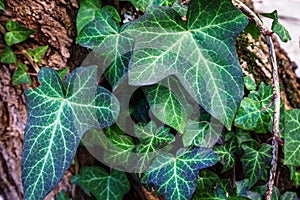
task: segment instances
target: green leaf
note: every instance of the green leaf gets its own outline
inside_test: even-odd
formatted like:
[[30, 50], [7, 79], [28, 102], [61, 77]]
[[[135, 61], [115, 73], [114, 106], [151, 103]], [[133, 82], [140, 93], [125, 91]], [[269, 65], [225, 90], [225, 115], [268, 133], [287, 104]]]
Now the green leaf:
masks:
[[1, 57], [0, 61], [7, 64], [15, 63], [17, 62], [17, 58], [16, 55], [9, 46], [5, 46], [1, 54]]
[[116, 8], [112, 6], [108, 5], [105, 6], [101, 9], [105, 10], [111, 14], [116, 22], [120, 23], [121, 22], [121, 18]]
[[60, 191], [56, 199], [57, 200], [73, 200], [70, 198], [68, 198], [65, 192], [66, 191]]
[[[260, 194], [265, 197], [267, 188], [268, 185], [266, 183], [265, 185], [261, 185], [253, 188], [253, 192], [254, 191]], [[279, 200], [280, 198], [280, 192], [276, 186], [273, 186], [272, 200]]]
[[250, 199], [254, 199], [257, 200], [262, 199], [261, 195], [260, 194], [255, 192], [249, 191], [249, 181], [248, 179], [244, 179], [244, 180], [236, 182], [235, 183], [236, 189], [236, 193], [237, 195], [243, 197], [241, 196], [246, 197]]
[[25, 94], [26, 98], [28, 113], [28, 117], [25, 131], [22, 161], [22, 179], [25, 199], [43, 199], [56, 185], [70, 165], [75, 154], [80, 138], [88, 129], [95, 128], [102, 128], [111, 125], [115, 120], [119, 111], [119, 107], [118, 100], [107, 90], [97, 85], [98, 79], [95, 66], [77, 68], [71, 73], [63, 83], [55, 70], [50, 68], [42, 68], [37, 76], [41, 86], [34, 89], [27, 90]]
[[178, 81], [170, 77], [159, 84], [143, 88], [143, 90], [148, 101], [151, 110], [155, 117], [156, 117], [161, 121], [166, 124], [170, 126], [182, 134], [189, 118], [193, 113], [193, 108], [191, 104], [184, 98], [188, 96]]
[[131, 56], [133, 41], [128, 35], [124, 34], [123, 31], [116, 22], [111, 14], [104, 10], [96, 10], [95, 13], [95, 18], [89, 23], [84, 27], [77, 37], [77, 42], [82, 46], [93, 49], [98, 59], [101, 64], [102, 69], [106, 70], [105, 75], [108, 80], [111, 84], [114, 90], [118, 85], [118, 84], [124, 80], [127, 74], [129, 60]]
[[110, 174], [109, 174], [103, 169], [99, 167], [85, 167], [80, 170], [79, 180], [78, 181], [78, 185], [89, 190], [97, 199], [98, 200], [105, 200], [103, 199], [112, 200], [122, 200], [124, 195], [130, 190], [130, 184], [127, 177], [125, 173], [112, 169]]
[[249, 179], [249, 187], [252, 187], [260, 178], [260, 177], [263, 173], [266, 166], [269, 165], [272, 157], [271, 150], [272, 149], [271, 145], [266, 144], [262, 144], [259, 150], [258, 151], [252, 148], [245, 145], [242, 145], [242, 149], [243, 148], [245, 153], [244, 154], [241, 159], [241, 161], [243, 165], [243, 171], [246, 178]]
[[299, 200], [299, 199], [296, 193], [294, 192], [286, 192], [281, 196], [280, 200]]
[[170, 133], [170, 128], [167, 128], [163, 126], [157, 129], [156, 124], [152, 121], [146, 125], [144, 126], [140, 125], [136, 125], [135, 128], [135, 133], [139, 141], [139, 145], [137, 146], [136, 151], [137, 152], [141, 154], [138, 160], [138, 164], [140, 167], [139, 172], [142, 172], [148, 168], [151, 161], [159, 154], [159, 150], [175, 140], [174, 136]]
[[12, 79], [13, 84], [15, 85], [26, 84], [30, 84], [32, 83], [30, 77], [27, 72], [26, 69], [26, 65], [21, 63], [18, 63], [18, 67], [17, 69], [14, 73]]
[[182, 17], [187, 15], [188, 7], [187, 5], [182, 5], [179, 0], [175, 1], [175, 2], [172, 7], [181, 17], [182, 15]]
[[166, 200], [174, 200], [181, 199], [183, 200], [191, 198], [196, 188], [197, 179], [199, 170], [205, 168], [209, 167], [215, 164], [218, 160], [216, 154], [210, 149], [195, 147], [184, 150], [183, 149], [179, 149], [175, 157], [171, 154], [162, 152], [158, 155], [148, 169], [144, 174], [142, 178], [142, 182], [147, 183], [153, 183], [157, 192], [161, 195], [163, 195]]
[[84, 134], [81, 139], [82, 144], [89, 150], [92, 148], [99, 147], [106, 149], [107, 149], [108, 145], [108, 139], [106, 139], [106, 135], [104, 134], [102, 129], [91, 129], [84, 133]]
[[80, 7], [77, 14], [76, 23], [77, 33], [80, 34], [81, 30], [88, 24], [94, 20], [95, 16], [95, 12], [100, 9], [101, 5], [101, 0], [81, 0], [79, 1]]
[[20, 43], [24, 41], [29, 38], [29, 36], [35, 32], [35, 31], [32, 30], [18, 24], [18, 23], [11, 20], [9, 20], [6, 24], [6, 28], [9, 32], [8, 31], [5, 35], [5, 41], [8, 46], [12, 46], [11, 45]]
[[243, 95], [243, 89], [242, 71], [236, 54], [235, 43], [235, 39], [247, 24], [247, 18], [235, 7], [228, 0], [218, 1], [206, 1], [194, 0], [189, 6], [187, 17], [188, 21], [184, 22], [179, 14], [171, 8], [165, 7], [150, 7], [142, 17], [130, 23], [126, 27], [126, 32], [132, 36], [135, 40], [134, 52], [130, 63], [129, 78], [130, 85], [149, 85], [157, 82], [172, 74], [176, 75], [184, 87], [195, 100], [208, 112], [223, 123], [227, 129], [231, 129], [231, 124]]
[[296, 110], [291, 110], [285, 111], [284, 116], [284, 142], [285, 140], [284, 149], [284, 163], [285, 165], [289, 165], [296, 166], [294, 167], [300, 166], [300, 133], [299, 135], [300, 129], [300, 110], [298, 109], [294, 109]]
[[300, 186], [300, 170], [297, 170], [295, 166], [289, 166], [290, 170], [290, 174], [291, 180], [293, 180], [297, 188], [298, 187]]
[[63, 81], [66, 76], [69, 70], [69, 67], [66, 67], [60, 70], [57, 70], [57, 72], [59, 76], [61, 79], [61, 81], [62, 79]]
[[255, 91], [256, 89], [256, 85], [252, 78], [249, 76], [245, 76], [244, 78], [244, 82], [245, 86], [247, 89], [247, 90], [251, 91]]
[[278, 15], [277, 10], [275, 10], [271, 13], [263, 13], [262, 15], [269, 18], [273, 19], [272, 26], [271, 28], [273, 32], [275, 32], [283, 42], [289, 42], [287, 41], [291, 40], [291, 35], [290, 37], [289, 33], [283, 25], [279, 23], [278, 19]]
[[42, 47], [38, 47], [33, 50], [29, 49], [28, 48], [28, 53], [32, 56], [33, 56], [35, 62], [36, 62], [40, 64], [42, 63], [42, 59], [46, 52], [48, 48], [48, 46], [40, 46]]
[[260, 30], [257, 26], [255, 22], [252, 20], [250, 20], [247, 26], [244, 31], [247, 33], [251, 34], [254, 39], [258, 39], [260, 34]]
[[185, 128], [182, 139], [184, 146], [187, 147], [192, 145], [201, 147], [205, 147], [210, 148], [214, 146], [220, 138], [222, 134], [222, 132], [223, 126], [219, 124], [212, 121], [202, 121], [200, 122], [192, 120], [189, 120]]
[[234, 140], [230, 140], [229, 142], [222, 145], [218, 145], [214, 147], [214, 150], [215, 152], [218, 156], [220, 161], [223, 165], [222, 173], [227, 171], [233, 167], [235, 162], [235, 158], [234, 153], [236, 149], [236, 145]]
[[0, 10], [4, 10], [3, 11], [5, 10], [4, 0], [0, 0]]

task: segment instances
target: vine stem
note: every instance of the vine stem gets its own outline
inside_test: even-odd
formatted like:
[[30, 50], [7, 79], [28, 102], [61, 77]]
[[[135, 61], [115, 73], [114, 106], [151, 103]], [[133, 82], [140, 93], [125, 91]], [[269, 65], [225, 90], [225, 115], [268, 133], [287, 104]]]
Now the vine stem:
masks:
[[269, 177], [268, 186], [266, 191], [266, 195], [265, 200], [271, 200], [273, 189], [276, 174], [278, 157], [278, 141], [277, 141], [280, 137], [279, 133], [280, 111], [280, 90], [278, 72], [278, 68], [276, 60], [276, 56], [272, 39], [272, 32], [267, 28], [256, 14], [247, 6], [239, 0], [232, 0], [233, 4], [254, 21], [266, 39], [269, 51], [269, 55], [272, 68], [273, 93], [274, 103], [273, 129], [272, 148], [272, 156], [271, 167]]
[[[14, 45], [18, 48], [21, 53], [30, 63], [36, 72], [37, 73], [38, 73], [40, 69], [39, 68], [38, 64], [36, 63], [32, 57], [28, 52], [27, 50], [23, 48], [24, 47], [18, 44]], [[0, 23], [0, 32], [4, 35], [6, 34], [6, 30]]]

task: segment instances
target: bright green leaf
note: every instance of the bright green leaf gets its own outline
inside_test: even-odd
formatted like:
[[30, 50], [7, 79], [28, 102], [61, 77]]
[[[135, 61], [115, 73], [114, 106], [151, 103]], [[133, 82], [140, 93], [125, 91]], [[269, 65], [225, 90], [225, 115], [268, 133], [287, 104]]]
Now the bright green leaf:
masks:
[[33, 56], [35, 62], [39, 63], [40, 64], [42, 63], [42, 59], [46, 52], [48, 48], [48, 46], [41, 46], [34, 49], [35, 50], [28, 49], [28, 53], [32, 56]]
[[4, 10], [3, 11], [5, 10], [4, 0], [0, 0], [0, 10]]
[[15, 63], [17, 62], [17, 58], [16, 55], [9, 46], [5, 46], [1, 54], [1, 59], [0, 61], [7, 64]]
[[11, 45], [20, 43], [24, 41], [29, 38], [29, 36], [35, 32], [36, 31], [34, 31], [23, 26], [22, 26], [16, 22], [9, 20], [6, 24], [6, 28], [9, 32], [8, 31], [5, 35], [5, 41], [8, 46], [12, 46]]
[[12, 81], [14, 85], [27, 84], [31, 84], [31, 80], [30, 77], [27, 72], [26, 65], [21, 63], [18, 63], [18, 67], [17, 69], [14, 73], [12, 79]]
[[178, 132], [183, 133], [184, 129], [189, 118], [193, 113], [193, 108], [191, 104], [187, 101], [185, 97], [189, 96], [185, 92], [183, 88], [179, 85], [180, 83], [175, 79], [169, 77], [169, 78], [165, 80], [159, 84], [143, 88], [143, 90], [148, 101], [150, 108], [152, 112], [159, 120], [177, 130]]
[[289, 166], [290, 170], [290, 174], [291, 180], [293, 180], [297, 188], [298, 187], [300, 186], [300, 170], [297, 170], [295, 166]]
[[266, 144], [262, 144], [259, 150], [258, 151], [248, 146], [244, 145], [242, 145], [242, 149], [243, 148], [245, 153], [244, 154], [241, 159], [241, 161], [243, 165], [243, 171], [246, 178], [249, 179], [249, 187], [252, 187], [260, 178], [260, 177], [263, 173], [266, 166], [267, 165], [269, 165], [272, 157], [271, 150], [272, 149], [271, 145]]
[[247, 90], [251, 91], [255, 91], [256, 89], [256, 84], [255, 83], [250, 76], [245, 76], [244, 78], [244, 82], [245, 86], [247, 89]]
[[284, 113], [284, 142], [285, 140], [284, 148], [284, 163], [285, 165], [300, 166], [300, 133], [299, 135], [300, 129], [300, 112], [299, 108], [294, 110], [289, 110]]
[[291, 35], [290, 37], [289, 33], [283, 25], [279, 23], [278, 19], [278, 15], [277, 10], [275, 10], [271, 13], [263, 13], [262, 15], [269, 18], [273, 19], [272, 26], [271, 28], [273, 32], [275, 32], [283, 42], [289, 42], [287, 41], [291, 40]]
[[77, 33], [80, 34], [81, 30], [88, 24], [94, 20], [96, 10], [99, 10], [101, 6], [101, 0], [81, 0], [79, 1], [80, 7], [77, 14], [76, 23]]
[[169, 143], [173, 142], [175, 140], [174, 136], [170, 133], [170, 128], [167, 128], [163, 126], [157, 129], [156, 125], [152, 120], [151, 122], [144, 126], [140, 125], [136, 125], [135, 128], [135, 134], [137, 137], [139, 141], [139, 145], [137, 147], [136, 151], [141, 154], [138, 160], [138, 166], [140, 166], [140, 168], [139, 172], [142, 172], [148, 168], [150, 163], [160, 152], [159, 150], [165, 146]]
[[66, 67], [62, 69], [57, 71], [58, 74], [61, 79], [61, 80], [65, 80], [64, 79], [66, 76], [69, 70], [69, 67]]
[[124, 195], [130, 190], [130, 184], [127, 177], [125, 173], [112, 169], [110, 173], [109, 175], [104, 169], [103, 169], [99, 167], [86, 167], [82, 169], [81, 168], [78, 183], [78, 185], [89, 190], [97, 199], [98, 200], [105, 200], [103, 199], [112, 200], [122, 200]]
[[219, 120], [229, 129], [234, 117], [242, 97], [244, 88], [243, 84], [242, 71], [236, 54], [235, 43], [235, 38], [243, 29], [247, 23], [247, 19], [231, 2], [226, 0], [218, 1], [207, 1], [193, 0], [189, 6], [187, 17], [188, 21], [184, 22], [179, 14], [171, 8], [165, 7], [150, 7], [142, 17], [128, 24], [125, 30], [135, 41], [133, 56], [130, 63], [129, 78], [130, 85], [149, 85], [157, 82], [172, 74], [176, 75], [184, 87], [189, 93], [206, 111]]
[[115, 120], [119, 111], [119, 107], [118, 100], [107, 90], [97, 85], [98, 79], [96, 72], [98, 68], [95, 66], [77, 68], [71, 73], [63, 83], [54, 69], [48, 68], [42, 68], [37, 76], [41, 86], [34, 89], [30, 89], [25, 93], [26, 97], [28, 112], [28, 117], [25, 131], [22, 161], [22, 179], [25, 199], [43, 199], [56, 185], [70, 165], [75, 154], [80, 138], [88, 129], [95, 128], [102, 128], [111, 125]]
[[286, 192], [281, 196], [280, 200], [300, 200], [295, 192]]
[[107, 11], [108, 12], [112, 15], [116, 22], [120, 23], [121, 22], [121, 18], [116, 8], [112, 6], [108, 5], [104, 6], [102, 9]]
[[217, 156], [211, 149], [196, 147], [184, 150], [183, 149], [179, 149], [175, 157], [171, 154], [162, 152], [158, 155], [148, 169], [144, 174], [142, 178], [142, 182], [147, 183], [153, 183], [157, 192], [161, 195], [163, 195], [166, 200], [178, 200], [176, 199], [186, 200], [191, 198], [196, 188], [197, 179], [199, 170], [205, 168], [209, 167], [215, 164], [218, 160]]

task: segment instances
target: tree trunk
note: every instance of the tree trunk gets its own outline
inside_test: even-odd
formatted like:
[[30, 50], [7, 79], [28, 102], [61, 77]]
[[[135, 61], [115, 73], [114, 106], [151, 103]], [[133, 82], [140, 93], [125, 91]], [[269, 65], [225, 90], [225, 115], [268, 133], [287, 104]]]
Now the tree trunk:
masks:
[[[30, 0], [6, 0], [6, 11], [1, 13], [0, 22], [3, 27], [10, 18], [23, 25], [36, 31], [30, 39], [21, 44], [25, 49], [48, 45], [49, 48], [41, 64], [57, 69], [61, 69], [67, 66], [72, 69], [80, 65], [88, 51], [75, 44], [76, 30], [76, 13], [78, 9], [78, 4], [77, 0], [58, 0], [52, 1], [44, 0], [40, 1]], [[23, 194], [21, 180], [21, 157], [23, 138], [23, 133], [26, 121], [26, 110], [24, 96], [23, 94], [26, 86], [13, 86], [11, 78], [17, 66], [0, 64], [0, 131], [0, 195], [7, 199], [23, 199]], [[250, 75], [255, 79], [257, 84], [263, 81], [271, 84], [271, 68], [268, 59], [268, 52], [266, 44], [262, 37], [258, 40], [254, 40], [249, 34], [242, 34], [237, 41], [237, 49], [244, 74]], [[285, 52], [280, 48], [277, 41], [275, 45], [280, 72], [280, 77], [283, 88], [282, 94], [286, 108], [296, 107], [300, 105], [300, 82], [294, 74], [295, 65], [291, 63]], [[66, 174], [54, 191], [46, 199], [53, 199], [59, 191], [63, 189], [71, 193], [73, 189], [70, 183], [70, 178], [75, 171], [72, 167]], [[151, 194], [140, 188], [135, 188], [135, 190], [140, 190], [135, 196], [143, 196], [148, 199], [157, 199]], [[26, 60], [20, 56], [18, 58], [20, 62], [28, 64], [30, 72], [35, 73]], [[0, 35], [0, 53], [4, 46], [3, 39], [3, 35]], [[33, 86], [37, 86], [36, 80]], [[85, 156], [78, 156], [85, 159]], [[82, 154], [87, 155], [86, 151]]]

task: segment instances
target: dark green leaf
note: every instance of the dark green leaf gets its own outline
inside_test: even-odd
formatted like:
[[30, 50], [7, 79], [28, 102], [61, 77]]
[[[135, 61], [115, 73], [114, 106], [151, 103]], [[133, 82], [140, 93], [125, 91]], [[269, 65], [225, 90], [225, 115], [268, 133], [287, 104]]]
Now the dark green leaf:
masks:
[[271, 13], [263, 13], [262, 15], [269, 18], [273, 19], [272, 26], [271, 28], [273, 32], [275, 32], [283, 42], [289, 42], [287, 41], [291, 40], [291, 35], [290, 37], [289, 33], [283, 25], [279, 23], [278, 19], [278, 15], [277, 10], [275, 10]]
[[119, 107], [118, 100], [107, 90], [97, 85], [98, 79], [96, 72], [98, 68], [95, 66], [77, 68], [71, 73], [63, 83], [53, 68], [42, 68], [37, 76], [41, 86], [34, 89], [30, 89], [25, 92], [28, 112], [28, 117], [25, 131], [22, 161], [22, 179], [25, 199], [43, 199], [56, 185], [70, 165], [74, 156], [81, 136], [90, 128], [102, 128], [111, 125], [115, 120], [119, 111]]
[[257, 200], [262, 199], [262, 198], [260, 194], [255, 192], [249, 191], [249, 181], [248, 179], [244, 179], [244, 180], [236, 182], [235, 181], [236, 189], [236, 193], [237, 195], [243, 197], [241, 196], [246, 197], [250, 199]]
[[194, 0], [189, 6], [187, 17], [188, 21], [185, 23], [179, 14], [171, 8], [163, 7], [150, 7], [142, 17], [130, 23], [126, 27], [126, 32], [132, 36], [135, 40], [134, 52], [130, 63], [129, 78], [130, 85], [147, 85], [155, 83], [174, 73], [188, 92], [201, 106], [213, 116], [220, 120], [229, 130], [243, 94], [244, 87], [242, 77], [242, 71], [236, 54], [235, 43], [235, 38], [243, 29], [247, 23], [247, 18], [235, 7], [228, 0], [216, 1], [204, 0], [206, 1]]
[[101, 6], [101, 0], [81, 0], [79, 1], [80, 7], [77, 14], [76, 23], [77, 33], [80, 34], [81, 30], [88, 24], [94, 20], [96, 10], [99, 10]]
[[214, 147], [214, 150], [215, 152], [218, 156], [220, 161], [223, 165], [222, 173], [227, 171], [232, 168], [235, 162], [235, 158], [234, 154], [236, 147], [235, 141], [233, 140], [229, 141], [229, 142], [222, 145], [218, 145]]
[[60, 191], [56, 199], [57, 200], [72, 200], [72, 199], [67, 197], [66, 193], [64, 191]]
[[11, 20], [9, 20], [6, 25], [6, 28], [9, 32], [8, 31], [5, 35], [5, 41], [8, 46], [12, 46], [11, 45], [20, 43], [24, 41], [29, 38], [29, 36], [35, 32], [35, 31], [32, 30], [18, 24], [18, 23]]
[[172, 7], [181, 17], [182, 15], [182, 17], [187, 15], [188, 7], [187, 5], [182, 5], [179, 0], [175, 1], [175, 2]]
[[4, 0], [0, 0], [0, 10], [4, 10], [3, 11], [5, 10]]
[[284, 142], [285, 140], [284, 148], [284, 163], [285, 165], [300, 166], [300, 133], [299, 135], [300, 129], [300, 112], [299, 108], [294, 110], [289, 110], [284, 113]]
[[263, 173], [266, 166], [267, 165], [269, 165], [272, 157], [271, 151], [272, 147], [270, 145], [266, 144], [262, 144], [259, 150], [258, 151], [252, 148], [245, 145], [242, 145], [242, 149], [243, 148], [245, 153], [244, 154], [241, 159], [242, 165], [243, 163], [243, 168], [244, 174], [247, 179], [249, 179], [249, 187], [252, 187], [260, 178], [260, 177]]
[[210, 149], [195, 147], [184, 150], [180, 148], [175, 157], [171, 154], [162, 152], [158, 155], [150, 166], [148, 170], [143, 174], [142, 181], [145, 183], [153, 183], [157, 192], [165, 197], [166, 200], [176, 200], [180, 199], [183, 200], [191, 198], [196, 188], [196, 184], [199, 170], [205, 168], [209, 167], [215, 164], [218, 160], [216, 154]]
[[21, 63], [18, 63], [18, 68], [14, 73], [12, 79], [12, 81], [14, 85], [27, 84], [31, 84], [31, 81], [30, 77], [27, 72], [26, 65]]
[[121, 18], [116, 8], [112, 6], [108, 5], [105, 6], [101, 9], [105, 10], [111, 14], [116, 22], [120, 23], [121, 22]]
[[61, 79], [61, 80], [65, 80], [64, 79], [66, 76], [69, 70], [69, 67], [66, 67], [62, 69], [57, 71], [58, 74]]
[[28, 53], [32, 56], [33, 56], [35, 62], [36, 62], [40, 64], [42, 63], [42, 59], [46, 52], [48, 48], [48, 46], [40, 46], [42, 47], [38, 47], [33, 50], [29, 49], [28, 48]]
[[17, 62], [17, 58], [16, 55], [9, 46], [5, 46], [1, 54], [1, 59], [0, 61], [7, 64], [15, 63]]
[[294, 192], [286, 192], [281, 196], [280, 200], [299, 200], [299, 199], [296, 193]]
[[256, 89], [256, 85], [252, 78], [249, 76], [245, 76], [244, 78], [244, 82], [245, 86], [247, 89], [247, 90], [251, 91], [255, 91]]
[[[267, 195], [266, 194], [267, 184], [259, 186], [253, 188], [253, 192], [254, 191], [262, 195], [263, 196]], [[277, 187], [275, 186], [273, 186], [272, 200], [279, 200], [280, 198], [280, 193]]]
[[247, 26], [244, 31], [247, 33], [251, 34], [254, 39], [258, 39], [260, 34], [260, 30], [257, 26], [255, 22], [252, 20], [250, 20]]
[[112, 200], [122, 200], [124, 195], [130, 190], [130, 186], [129, 182], [125, 173], [112, 169], [110, 174], [109, 174], [103, 169], [99, 167], [86, 167], [82, 169], [81, 169], [78, 182], [78, 185], [89, 190], [97, 199], [98, 200], [105, 200], [103, 199]]

